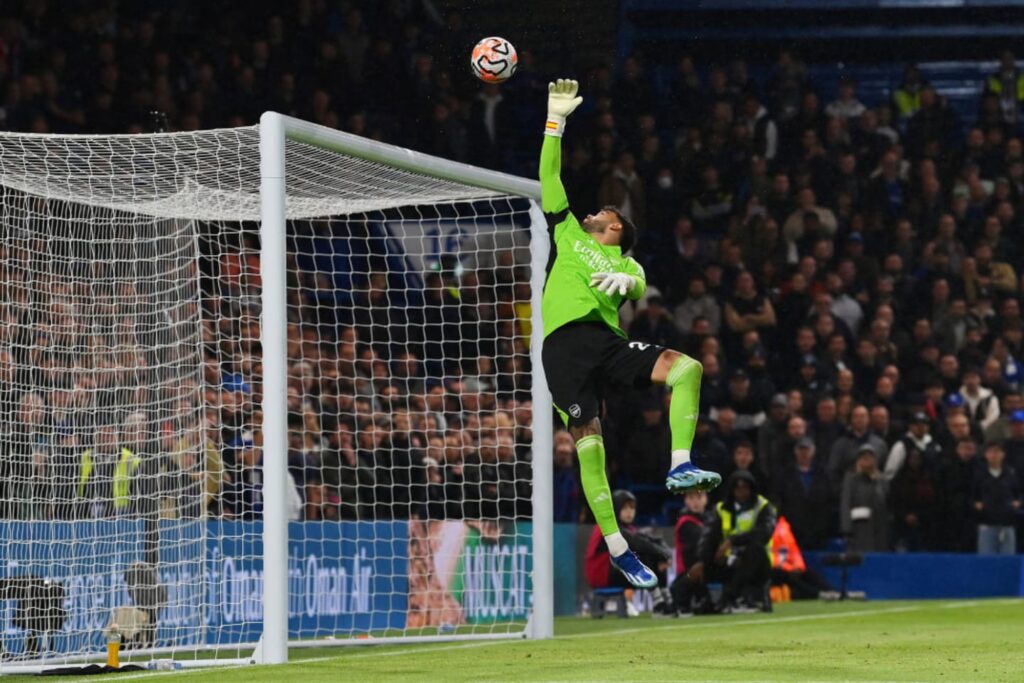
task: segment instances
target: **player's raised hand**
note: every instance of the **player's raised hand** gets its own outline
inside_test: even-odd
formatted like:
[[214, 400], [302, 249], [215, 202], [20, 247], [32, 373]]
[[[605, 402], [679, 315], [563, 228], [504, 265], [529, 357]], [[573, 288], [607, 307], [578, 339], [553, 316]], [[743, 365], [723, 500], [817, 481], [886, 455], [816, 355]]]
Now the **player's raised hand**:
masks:
[[578, 81], [569, 79], [558, 79], [554, 82], [549, 83], [548, 116], [557, 116], [563, 119], [571, 114], [582, 102], [583, 98], [577, 95], [578, 91]]
[[601, 292], [610, 296], [611, 294], [616, 292], [620, 295], [624, 296], [633, 289], [636, 284], [636, 277], [625, 273], [612, 273], [596, 272], [592, 274], [590, 286], [595, 287]]
[[560, 79], [549, 84], [549, 90], [547, 120], [545, 128], [545, 134], [561, 138], [565, 125], [566, 117], [574, 111], [582, 101], [582, 97], [578, 96], [578, 81], [565, 79]]

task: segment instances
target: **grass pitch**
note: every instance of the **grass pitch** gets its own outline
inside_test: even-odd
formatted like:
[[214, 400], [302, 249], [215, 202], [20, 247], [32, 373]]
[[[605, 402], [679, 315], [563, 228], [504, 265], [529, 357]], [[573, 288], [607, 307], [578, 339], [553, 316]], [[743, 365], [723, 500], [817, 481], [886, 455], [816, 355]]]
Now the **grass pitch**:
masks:
[[[857, 603], [791, 603], [778, 606], [773, 614], [700, 617], [672, 620], [559, 618], [554, 641], [494, 641], [303, 650], [292, 650], [290, 664], [276, 667], [250, 667], [116, 675], [113, 680], [174, 677], [168, 680], [226, 683], [261, 681], [292, 681], [296, 683], [354, 681], [746, 681], [1024, 681], [1024, 600], [978, 600]], [[97, 681], [96, 676], [62, 680]]]

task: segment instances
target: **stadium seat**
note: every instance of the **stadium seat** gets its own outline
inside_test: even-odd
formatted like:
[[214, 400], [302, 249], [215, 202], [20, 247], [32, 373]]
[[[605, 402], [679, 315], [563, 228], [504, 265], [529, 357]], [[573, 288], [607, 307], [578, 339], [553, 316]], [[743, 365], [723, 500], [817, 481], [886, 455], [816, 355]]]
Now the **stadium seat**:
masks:
[[613, 599], [615, 602], [615, 614], [620, 618], [627, 618], [628, 614], [627, 609], [628, 597], [624, 588], [618, 587], [608, 587], [604, 588], [594, 589], [591, 594], [591, 617], [599, 619], [603, 618], [607, 612], [606, 609], [607, 603]]

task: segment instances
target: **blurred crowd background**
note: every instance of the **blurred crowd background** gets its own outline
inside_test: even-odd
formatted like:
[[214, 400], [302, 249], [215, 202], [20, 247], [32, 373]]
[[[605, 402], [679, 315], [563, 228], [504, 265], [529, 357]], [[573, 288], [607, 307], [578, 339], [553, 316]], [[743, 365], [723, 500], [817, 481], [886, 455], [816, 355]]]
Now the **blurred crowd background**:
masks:
[[[31, 0], [8, 7], [0, 23], [0, 126], [41, 133], [137, 133], [150, 131], [149, 111], [164, 111], [172, 131], [252, 124], [269, 109], [444, 157], [525, 175], [534, 175], [549, 77], [578, 76], [585, 100], [564, 137], [564, 182], [577, 213], [612, 203], [642, 228], [636, 255], [648, 272], [646, 298], [623, 309], [624, 328], [637, 340], [679, 348], [705, 367], [695, 461], [717, 471], [749, 470], [789, 522], [802, 548], [819, 549], [843, 534], [858, 550], [976, 550], [980, 528], [1019, 526], [1024, 449], [1024, 322], [1021, 312], [1024, 218], [1024, 75], [1011, 51], [994, 55], [968, 123], [911, 63], [904, 65], [890, 96], [861, 99], [857, 80], [838, 73], [816, 78], [795, 51], [779, 50], [756, 76], [742, 57], [715, 63], [684, 55], [654, 79], [652, 58], [633, 53], [575, 74], [552, 73], [521, 43], [519, 73], [500, 88], [474, 82], [464, 61], [477, 36], [461, 15], [429, 2], [354, 3], [301, 0], [282, 13], [240, 16], [219, 4], [58, 3]], [[323, 325], [324, 290], [313, 273], [294, 260], [291, 312], [290, 454], [295, 518], [528, 516], [530, 446], [525, 273], [506, 262], [474, 270], [441, 267], [427, 278], [421, 319], [390, 317], [411, 308], [380, 262], [353, 284], [354, 307]], [[151, 476], [163, 490], [203, 490], [203, 501], [167, 514], [259, 515], [260, 433], [238, 415], [255, 415], [260, 391], [257, 323], [258, 246], [249, 238], [206, 267], [204, 348], [207, 400], [204, 447], [177, 443], [173, 426], [153, 431]], [[633, 489], [645, 521], [671, 523], [679, 507], [662, 489], [670, 451], [665, 394], [655, 391], [609, 396], [605, 426], [611, 487]], [[43, 385], [4, 399], [11, 427], [32, 435], [8, 440], [3, 466], [25, 480], [53, 451], [61, 392]], [[586, 520], [570, 437], [555, 436], [555, 521]], [[132, 439], [131, 414], [107, 434], [96, 428], [74, 442], [71, 477], [81, 477], [80, 449], [91, 439], [114, 452]], [[33, 363], [33, 351], [9, 335], [0, 355], [10, 374]], [[418, 331], [414, 339], [391, 337], [402, 329]], [[857, 524], [866, 508], [875, 524]]]

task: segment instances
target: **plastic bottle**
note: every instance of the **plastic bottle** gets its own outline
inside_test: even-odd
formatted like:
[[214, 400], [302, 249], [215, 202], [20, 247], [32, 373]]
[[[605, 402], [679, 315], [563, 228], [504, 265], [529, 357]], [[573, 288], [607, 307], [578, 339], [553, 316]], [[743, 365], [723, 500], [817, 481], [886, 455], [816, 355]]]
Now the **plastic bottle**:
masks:
[[107, 666], [113, 668], [119, 668], [120, 664], [119, 659], [122, 637], [116, 624], [112, 624], [107, 634]]

